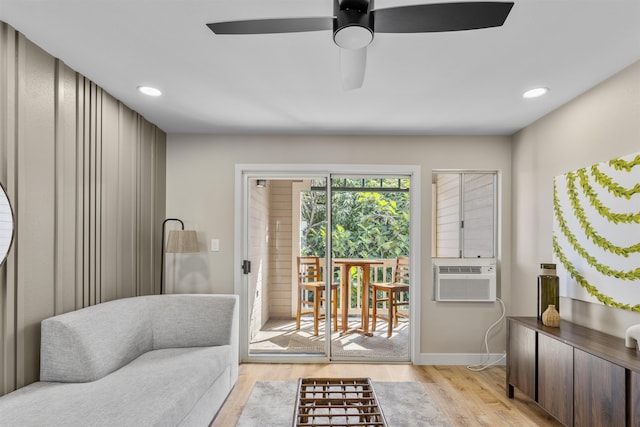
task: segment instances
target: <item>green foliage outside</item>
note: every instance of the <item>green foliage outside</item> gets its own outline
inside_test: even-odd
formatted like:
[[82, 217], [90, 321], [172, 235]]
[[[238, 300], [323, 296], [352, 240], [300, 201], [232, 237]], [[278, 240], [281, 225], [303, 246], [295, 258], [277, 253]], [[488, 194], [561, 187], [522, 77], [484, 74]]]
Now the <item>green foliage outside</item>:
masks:
[[[333, 212], [332, 225], [332, 258], [375, 258], [386, 259], [409, 254], [409, 191], [375, 191], [375, 187], [361, 191], [334, 191], [332, 203]], [[302, 207], [301, 254], [325, 257], [326, 227], [326, 195], [324, 191], [308, 191], [302, 194]], [[380, 185], [378, 180], [372, 180], [365, 186]], [[397, 184], [397, 180], [383, 180], [382, 185], [389, 181]], [[403, 180], [406, 189], [408, 186], [408, 180]], [[343, 184], [350, 184], [347, 179]]]
[[[332, 210], [332, 258], [367, 258], [388, 259], [409, 255], [409, 191], [375, 191], [375, 188], [397, 186], [399, 180], [390, 180], [369, 180], [350, 182], [346, 180], [333, 184], [344, 187], [355, 185], [370, 187], [359, 191], [333, 191]], [[326, 192], [317, 190], [301, 193], [301, 254], [326, 257]], [[356, 306], [356, 292], [351, 292], [351, 307]], [[402, 189], [408, 189], [408, 180], [402, 180]], [[352, 275], [352, 286], [357, 286]], [[385, 280], [391, 280], [390, 271], [388, 276]], [[355, 269], [350, 273], [355, 276]]]

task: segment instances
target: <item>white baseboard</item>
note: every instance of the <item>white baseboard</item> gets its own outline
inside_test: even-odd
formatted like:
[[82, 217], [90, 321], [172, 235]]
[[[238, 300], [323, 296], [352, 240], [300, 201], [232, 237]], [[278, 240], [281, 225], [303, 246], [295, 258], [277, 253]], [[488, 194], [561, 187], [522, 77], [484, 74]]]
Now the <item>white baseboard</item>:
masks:
[[473, 353], [469, 354], [461, 353], [420, 353], [417, 358], [413, 361], [413, 364], [418, 365], [463, 365], [465, 366], [481, 364], [486, 365], [492, 364], [499, 365], [505, 365], [506, 362], [504, 354], [488, 354]]

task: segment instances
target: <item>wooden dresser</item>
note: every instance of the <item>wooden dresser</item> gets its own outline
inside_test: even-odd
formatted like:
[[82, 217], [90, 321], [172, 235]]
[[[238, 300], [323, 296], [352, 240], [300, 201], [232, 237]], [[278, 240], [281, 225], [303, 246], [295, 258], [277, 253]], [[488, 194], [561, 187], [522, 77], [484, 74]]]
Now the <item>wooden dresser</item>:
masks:
[[514, 387], [536, 402], [551, 415], [567, 426], [640, 426], [640, 352], [625, 347], [623, 339], [609, 335], [565, 321], [557, 328], [546, 327], [536, 317], [508, 317], [507, 330], [506, 392], [508, 397], [514, 398]]

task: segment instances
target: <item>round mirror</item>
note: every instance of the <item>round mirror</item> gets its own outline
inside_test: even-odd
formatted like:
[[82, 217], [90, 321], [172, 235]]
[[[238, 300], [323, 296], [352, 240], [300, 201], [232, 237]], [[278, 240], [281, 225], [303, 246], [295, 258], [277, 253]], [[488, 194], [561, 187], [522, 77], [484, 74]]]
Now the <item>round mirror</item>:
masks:
[[4, 186], [0, 185], [0, 265], [4, 262], [12, 243], [14, 230], [14, 221], [12, 209], [8, 198], [5, 191]]

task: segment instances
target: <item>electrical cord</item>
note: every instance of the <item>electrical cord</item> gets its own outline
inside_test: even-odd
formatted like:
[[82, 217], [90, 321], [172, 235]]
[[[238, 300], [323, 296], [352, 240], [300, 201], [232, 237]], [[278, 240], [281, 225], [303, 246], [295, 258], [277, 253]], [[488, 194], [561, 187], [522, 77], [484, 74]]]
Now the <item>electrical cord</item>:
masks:
[[491, 357], [488, 342], [488, 337], [491, 330], [496, 326], [500, 324], [504, 318], [506, 310], [504, 303], [500, 298], [495, 298], [501, 305], [502, 311], [499, 319], [494, 322], [487, 330], [484, 337], [484, 346], [486, 349], [486, 358], [480, 364], [474, 365], [468, 365], [466, 369], [476, 372], [482, 371], [501, 362], [506, 356], [506, 352], [498, 359], [491, 363], [487, 364]]

